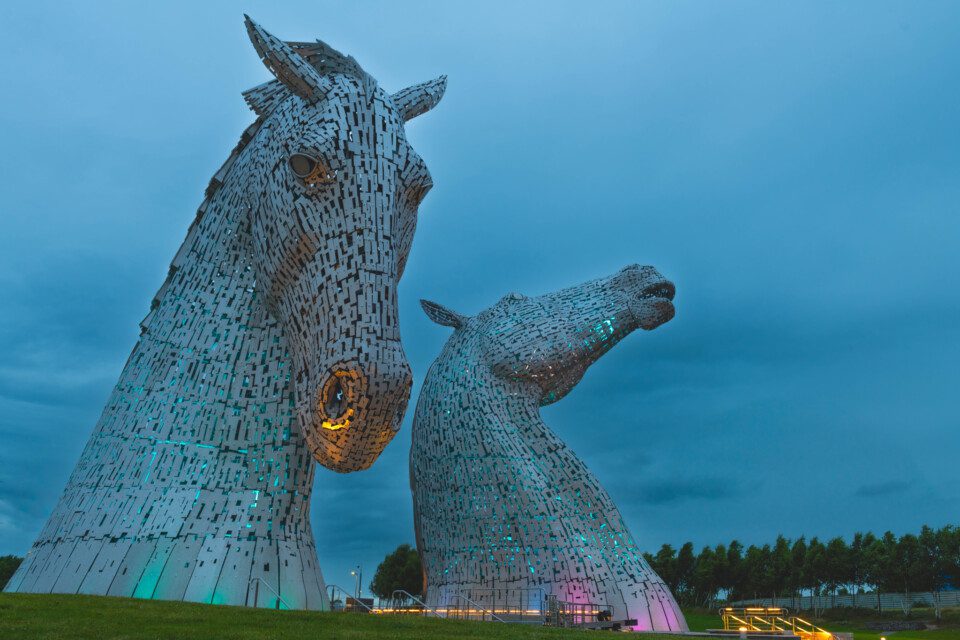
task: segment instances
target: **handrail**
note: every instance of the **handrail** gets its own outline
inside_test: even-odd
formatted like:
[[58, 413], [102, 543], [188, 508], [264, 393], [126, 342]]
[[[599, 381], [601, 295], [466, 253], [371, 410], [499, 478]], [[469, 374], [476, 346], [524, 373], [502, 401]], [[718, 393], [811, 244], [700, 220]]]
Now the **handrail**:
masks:
[[[525, 588], [515, 588], [511, 587], [501, 588], [488, 587], [484, 588], [472, 588], [467, 591], [472, 596], [483, 597], [483, 594], [489, 594], [492, 604], [493, 610], [508, 615], [512, 615], [510, 594], [519, 594], [518, 614], [522, 617], [530, 616], [531, 595], [539, 595], [537, 601], [539, 608], [538, 617], [544, 618], [546, 615], [545, 608], [547, 604], [547, 595], [545, 589], [541, 586]], [[502, 603], [499, 595], [508, 594], [504, 597]], [[498, 608], [499, 604], [503, 604], [503, 608]]]
[[248, 585], [258, 581], [262, 582], [277, 598], [278, 600], [286, 606], [288, 610], [293, 609], [272, 586], [261, 577], [252, 577], [248, 583]]
[[[367, 610], [368, 613], [374, 613], [374, 610], [361, 601], [359, 598], [352, 596], [346, 596], [351, 598], [355, 604], [358, 604]], [[350, 593], [338, 585], [330, 583], [327, 583], [327, 589], [338, 589], [346, 595]], [[330, 598], [331, 602], [333, 599], [331, 596]]]
[[492, 619], [502, 623], [507, 623], [491, 611], [485, 608], [481, 605], [468, 597], [459, 592], [452, 596], [461, 598], [466, 601], [470, 604], [476, 607], [481, 611], [485, 613], [489, 613]]
[[570, 628], [587, 624], [588, 619], [596, 617], [602, 612], [611, 612], [612, 609], [607, 602], [599, 603], [578, 603], [560, 600], [555, 600], [557, 608], [555, 612], [548, 612], [547, 617], [553, 616], [558, 625], [562, 620], [562, 626]]
[[423, 601], [417, 597], [402, 589], [397, 589], [392, 592], [391, 596], [395, 596], [397, 593], [401, 593], [406, 597], [418, 603], [423, 607], [425, 611], [429, 611], [433, 612], [436, 616], [440, 617], [440, 615], [436, 609], [430, 607]]

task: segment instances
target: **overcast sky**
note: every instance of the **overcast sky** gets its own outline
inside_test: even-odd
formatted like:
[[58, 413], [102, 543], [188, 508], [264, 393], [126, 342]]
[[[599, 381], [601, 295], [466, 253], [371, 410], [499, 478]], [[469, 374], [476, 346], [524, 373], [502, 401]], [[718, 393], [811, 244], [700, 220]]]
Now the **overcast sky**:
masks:
[[[641, 545], [770, 541], [776, 534], [834, 536], [865, 530], [903, 532], [960, 521], [958, 389], [960, 385], [960, 4], [953, 2], [524, 2], [484, 2], [469, 10], [465, 3], [227, 2], [4, 2], [0, 7], [1, 56], [0, 253], [0, 553], [24, 554], [50, 513], [138, 336], [138, 328], [209, 182], [252, 117], [239, 93], [270, 78], [246, 38], [242, 11], [287, 41], [321, 38], [356, 59], [389, 91], [448, 73], [448, 94], [436, 109], [409, 124], [408, 137], [430, 168], [436, 186], [425, 201], [400, 295], [404, 344], [418, 385], [450, 332], [427, 321], [416, 301], [423, 296], [472, 315], [512, 290], [534, 295], [611, 273], [629, 263], [652, 264], [677, 284], [677, 318], [654, 332], [633, 334], [597, 363], [568, 398], [544, 410], [545, 419], [591, 467], [619, 506]], [[343, 476], [320, 468], [311, 512], [321, 563], [327, 581], [351, 587], [350, 566], [363, 562], [367, 581], [382, 555], [413, 536], [407, 469], [413, 401], [402, 431], [371, 470]]]

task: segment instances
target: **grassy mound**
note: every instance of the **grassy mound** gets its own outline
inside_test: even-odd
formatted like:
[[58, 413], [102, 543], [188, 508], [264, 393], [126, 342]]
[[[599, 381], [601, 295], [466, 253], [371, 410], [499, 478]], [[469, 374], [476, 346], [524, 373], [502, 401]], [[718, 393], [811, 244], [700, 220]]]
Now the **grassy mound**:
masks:
[[[494, 640], [498, 639], [549, 640], [580, 639], [594, 637], [589, 631], [554, 629], [532, 626], [436, 619], [417, 616], [383, 616], [362, 614], [264, 610], [188, 603], [69, 595], [0, 594], [0, 638], [22, 640], [294, 640], [356, 639], [425, 640], [435, 639]], [[676, 636], [649, 634], [645, 638], [659, 638], [676, 640]]]
[[[362, 614], [282, 611], [120, 598], [65, 595], [0, 594], [0, 638], [22, 640], [321, 640], [358, 640], [368, 639], [413, 640], [449, 639], [478, 640], [516, 639], [521, 640], [552, 640], [602, 638], [607, 636], [588, 631], [556, 629], [534, 626], [436, 619], [417, 616], [382, 616]], [[816, 623], [832, 631], [852, 631], [856, 640], [878, 640], [881, 636], [893, 640], [960, 640], [960, 610], [946, 611], [939, 629], [890, 633], [863, 630], [866, 621], [903, 619], [892, 611], [882, 616], [872, 612], [841, 611], [837, 610]], [[684, 612], [691, 630], [701, 631], [722, 626], [719, 617], [712, 611], [692, 610]], [[643, 634], [643, 640], [678, 640], [679, 636], [666, 634]], [[926, 611], [915, 611], [912, 618], [926, 620]]]

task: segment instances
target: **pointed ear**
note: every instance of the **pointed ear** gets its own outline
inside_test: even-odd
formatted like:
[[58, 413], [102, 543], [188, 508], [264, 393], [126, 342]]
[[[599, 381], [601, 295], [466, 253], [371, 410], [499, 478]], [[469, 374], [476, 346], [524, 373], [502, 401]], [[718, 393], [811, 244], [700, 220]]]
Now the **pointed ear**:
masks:
[[467, 318], [437, 303], [421, 299], [420, 303], [427, 316], [434, 322], [441, 325], [452, 327], [456, 329], [461, 328], [465, 323]]
[[277, 80], [270, 80], [270, 81], [243, 92], [242, 95], [249, 107], [259, 116], [265, 115], [273, 110], [273, 109], [291, 94], [284, 84]]
[[394, 93], [391, 97], [397, 109], [401, 114], [404, 120], [407, 121], [430, 110], [439, 103], [445, 92], [448, 77], [444, 75], [433, 80], [415, 85]]
[[293, 50], [289, 45], [270, 34], [245, 15], [245, 23], [249, 37], [258, 54], [271, 73], [291, 91], [311, 104], [325, 97], [329, 86], [325, 79], [316, 69]]

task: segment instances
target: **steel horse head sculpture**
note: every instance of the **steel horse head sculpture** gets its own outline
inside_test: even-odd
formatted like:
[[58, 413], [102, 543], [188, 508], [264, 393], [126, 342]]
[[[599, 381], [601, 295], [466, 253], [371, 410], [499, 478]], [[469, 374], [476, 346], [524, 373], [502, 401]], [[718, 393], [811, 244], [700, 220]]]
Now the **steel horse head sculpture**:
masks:
[[419, 204], [432, 185], [426, 166], [406, 139], [404, 122], [435, 107], [446, 89], [444, 77], [389, 94], [353, 59], [322, 43], [282, 42], [247, 18], [246, 26], [256, 51], [276, 78], [243, 94], [258, 118], [211, 181], [204, 200], [142, 327], [142, 333], [52, 516], [7, 589], [13, 591], [103, 594], [271, 607], [322, 608], [327, 605], [308, 515], [314, 460], [335, 471], [346, 472], [369, 468], [398, 430], [409, 398], [412, 377], [399, 336], [397, 288], [412, 243]]
[[632, 265], [609, 277], [534, 298], [512, 293], [475, 317], [466, 317], [432, 302], [421, 302], [430, 319], [456, 330], [427, 374], [415, 412], [411, 453], [411, 477], [417, 541], [425, 573], [427, 605], [440, 607], [466, 598], [491, 610], [521, 602], [527, 607], [573, 606], [610, 611], [615, 620], [637, 619], [636, 629], [671, 631], [686, 630], [685, 619], [666, 585], [650, 568], [609, 495], [573, 451], [542, 422], [539, 409], [562, 398], [579, 382], [588, 367], [636, 328], [651, 330], [673, 318], [674, 286], [651, 267]]

